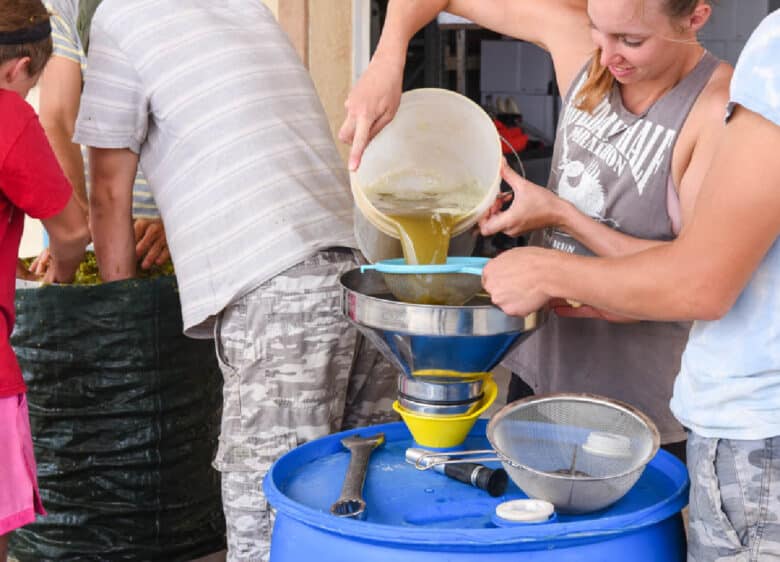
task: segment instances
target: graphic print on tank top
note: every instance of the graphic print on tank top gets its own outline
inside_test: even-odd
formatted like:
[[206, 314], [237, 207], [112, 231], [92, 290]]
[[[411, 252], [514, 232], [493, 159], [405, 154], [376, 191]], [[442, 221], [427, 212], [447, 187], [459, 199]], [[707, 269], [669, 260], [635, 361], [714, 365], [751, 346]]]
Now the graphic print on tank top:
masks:
[[[656, 188], [648, 190], [647, 186], [666, 185], [670, 156], [679, 129], [656, 121], [652, 109], [641, 115], [632, 114], [624, 108], [619, 90], [615, 87], [591, 113], [576, 108], [572, 101], [577, 96], [569, 96], [558, 129], [561, 139], [559, 157], [553, 167], [549, 187], [562, 198], [570, 202], [581, 212], [598, 221], [618, 230], [636, 235], [628, 224], [625, 231], [622, 223], [636, 213], [636, 209], [651, 208], [659, 202]], [[593, 255], [592, 251], [567, 234], [556, 229], [546, 229], [543, 245], [564, 251], [584, 255]], [[586, 78], [584, 73], [572, 91], [579, 91]]]

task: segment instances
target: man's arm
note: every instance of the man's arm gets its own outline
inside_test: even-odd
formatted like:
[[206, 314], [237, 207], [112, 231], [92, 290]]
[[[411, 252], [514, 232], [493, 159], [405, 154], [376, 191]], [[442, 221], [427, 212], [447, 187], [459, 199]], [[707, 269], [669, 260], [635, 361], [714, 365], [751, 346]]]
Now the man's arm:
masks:
[[39, 117], [47, 137], [64, 172], [73, 187], [75, 196], [85, 212], [88, 208], [86, 189], [84, 164], [80, 145], [72, 142], [76, 119], [78, 114], [82, 83], [81, 70], [78, 62], [55, 55], [47, 63], [39, 81]]
[[552, 297], [573, 299], [607, 311], [637, 318], [659, 320], [718, 319], [727, 313], [780, 233], [780, 127], [747, 109], [738, 108], [723, 132], [723, 137], [697, 199], [692, 219], [675, 241], [628, 257], [609, 259], [587, 258], [534, 248], [512, 250], [491, 261], [485, 269], [483, 281], [495, 303], [510, 314], [525, 314], [542, 306]]
[[105, 149], [89, 147], [91, 187], [90, 208], [90, 222], [98, 264], [102, 279], [107, 282], [130, 278], [136, 275], [136, 248], [132, 217], [132, 193], [139, 156], [130, 149]]

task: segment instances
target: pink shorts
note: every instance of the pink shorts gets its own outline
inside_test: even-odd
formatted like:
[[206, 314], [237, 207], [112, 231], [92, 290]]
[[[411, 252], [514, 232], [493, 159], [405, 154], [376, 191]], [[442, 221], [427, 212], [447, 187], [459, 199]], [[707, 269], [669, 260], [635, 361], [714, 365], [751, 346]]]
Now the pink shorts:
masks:
[[27, 402], [25, 394], [0, 399], [0, 459], [4, 459], [0, 464], [0, 537], [13, 530], [34, 521], [37, 514], [45, 514], [40, 498], [37, 485], [36, 470], [31, 435]]

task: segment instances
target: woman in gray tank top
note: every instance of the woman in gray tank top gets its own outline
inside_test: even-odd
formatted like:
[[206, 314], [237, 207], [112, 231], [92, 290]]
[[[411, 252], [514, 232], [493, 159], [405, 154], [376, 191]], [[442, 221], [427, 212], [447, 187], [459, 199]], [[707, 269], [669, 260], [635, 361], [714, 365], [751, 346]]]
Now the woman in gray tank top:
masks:
[[[532, 243], [574, 253], [618, 257], [672, 240], [690, 214], [722, 123], [732, 69], [705, 51], [696, 38], [712, 12], [708, 0], [494, 0], [429, 1], [395, 0], [389, 4], [385, 26], [373, 60], [347, 100], [348, 115], [340, 134], [342, 140], [353, 143], [349, 166], [356, 168], [367, 140], [391, 119], [399, 100], [405, 46], [413, 34], [443, 9], [501, 33], [537, 44], [552, 54], [558, 85], [564, 99], [547, 190], [522, 179], [505, 166], [502, 175], [515, 191], [515, 199], [509, 210], [492, 209], [479, 224], [484, 235], [504, 232], [513, 236], [533, 231]], [[623, 400], [648, 413], [659, 426], [664, 444], [680, 455], [686, 434], [669, 410], [669, 401], [689, 328], [687, 323], [633, 322], [584, 307], [554, 302], [556, 314], [508, 357], [505, 363], [537, 392], [591, 392]], [[513, 271], [510, 258], [492, 275], [508, 283], [522, 271]]]

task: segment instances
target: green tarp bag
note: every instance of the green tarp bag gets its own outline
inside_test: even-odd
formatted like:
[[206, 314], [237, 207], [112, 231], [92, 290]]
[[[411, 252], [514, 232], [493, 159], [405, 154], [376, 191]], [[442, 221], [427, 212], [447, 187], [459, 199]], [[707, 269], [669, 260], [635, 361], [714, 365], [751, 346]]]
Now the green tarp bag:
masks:
[[16, 290], [17, 319], [11, 340], [28, 386], [28, 400], [40, 490], [47, 515], [13, 533], [10, 554], [20, 562], [61, 561], [186, 561], [225, 549], [225, 528], [220, 499], [219, 474], [211, 467], [220, 428], [222, 379], [211, 340], [196, 340], [184, 337], [175, 276], [86, 286], [51, 286]]

